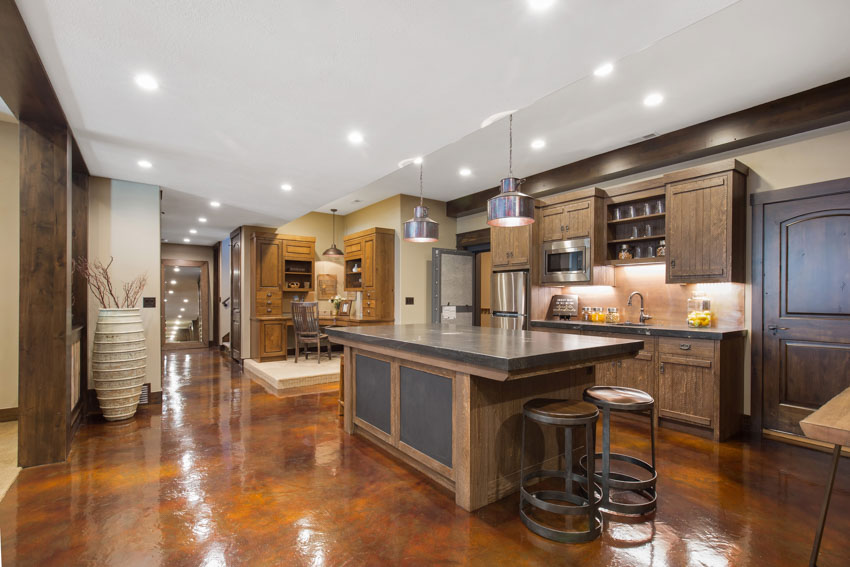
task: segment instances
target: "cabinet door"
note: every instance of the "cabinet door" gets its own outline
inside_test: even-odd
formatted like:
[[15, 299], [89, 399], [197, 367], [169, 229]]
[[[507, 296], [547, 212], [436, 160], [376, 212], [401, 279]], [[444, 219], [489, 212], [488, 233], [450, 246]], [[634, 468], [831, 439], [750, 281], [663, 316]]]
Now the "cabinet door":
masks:
[[668, 185], [666, 200], [668, 209], [666, 230], [667, 250], [667, 281], [671, 283], [678, 282], [728, 281], [729, 252], [728, 247], [730, 199], [731, 195], [730, 176], [724, 175], [692, 180]]
[[684, 357], [665, 354], [659, 354], [659, 366], [657, 403], [660, 417], [678, 420], [708, 427], [713, 427], [714, 389], [714, 374], [713, 363], [710, 359]]
[[618, 361], [618, 385], [631, 388], [637, 389], [647, 393], [655, 398], [655, 371], [654, 356], [652, 352], [640, 351], [635, 358]]
[[592, 227], [592, 217], [591, 198], [573, 203], [567, 204], [564, 209], [563, 221], [564, 225], [564, 235], [565, 239], [588, 237], [591, 235]]
[[257, 292], [277, 291], [281, 290], [283, 268], [282, 261], [283, 256], [282, 241], [275, 239], [262, 239], [258, 238], [255, 242], [256, 248], [256, 258], [255, 283]]
[[541, 221], [542, 225], [541, 232], [543, 241], [558, 241], [563, 240], [564, 210], [564, 206], [551, 206], [543, 209]]
[[619, 361], [613, 361], [595, 365], [595, 385], [608, 386], [615, 386], [619, 385], [618, 380], [618, 371]]
[[509, 266], [510, 262], [510, 254], [512, 246], [510, 228], [500, 227], [491, 227], [491, 248], [492, 264], [493, 268], [504, 268]]
[[286, 328], [284, 321], [279, 320], [275, 321], [261, 321], [259, 326], [260, 332], [259, 342], [260, 353], [258, 353], [258, 357], [273, 357], [285, 355], [285, 342], [284, 335]]
[[375, 264], [375, 241], [374, 237], [370, 237], [363, 240], [362, 273], [362, 283], [363, 287], [373, 287], [375, 284], [374, 280]]
[[524, 225], [526, 226], [512, 227], [507, 229], [511, 240], [511, 252], [509, 262], [512, 267], [522, 267], [530, 265], [531, 253], [531, 243], [532, 225]]

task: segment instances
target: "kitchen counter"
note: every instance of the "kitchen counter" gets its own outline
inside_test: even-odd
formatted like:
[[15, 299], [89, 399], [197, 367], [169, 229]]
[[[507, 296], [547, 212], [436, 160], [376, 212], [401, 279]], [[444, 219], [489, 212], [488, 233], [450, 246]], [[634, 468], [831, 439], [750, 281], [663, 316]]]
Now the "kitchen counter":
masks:
[[679, 325], [665, 324], [641, 326], [627, 326], [588, 322], [576, 320], [565, 321], [559, 320], [533, 320], [529, 325], [533, 328], [548, 328], [606, 332], [647, 336], [664, 336], [682, 338], [717, 340], [747, 335], [747, 330], [742, 328], [724, 327], [692, 328], [685, 325]]
[[[596, 364], [634, 358], [643, 347], [645, 341], [451, 325], [398, 325], [326, 328], [331, 341], [344, 345], [344, 430], [376, 444], [454, 493], [456, 504], [471, 512], [518, 490], [523, 403], [533, 398], [581, 399], [583, 390], [595, 384]], [[556, 427], [537, 429], [529, 442], [527, 467], [556, 468], [563, 455], [563, 444], [558, 442]], [[578, 442], [573, 450], [584, 448]]]
[[570, 365], [571, 367], [586, 366], [598, 360], [615, 356], [626, 356], [643, 348], [643, 343], [638, 339], [632, 341], [530, 331], [520, 331], [482, 327], [419, 324], [413, 325], [362, 326], [355, 328], [329, 328], [325, 331], [334, 342], [354, 341], [365, 344], [405, 351], [428, 357], [435, 357], [508, 373], [533, 370], [543, 367]]

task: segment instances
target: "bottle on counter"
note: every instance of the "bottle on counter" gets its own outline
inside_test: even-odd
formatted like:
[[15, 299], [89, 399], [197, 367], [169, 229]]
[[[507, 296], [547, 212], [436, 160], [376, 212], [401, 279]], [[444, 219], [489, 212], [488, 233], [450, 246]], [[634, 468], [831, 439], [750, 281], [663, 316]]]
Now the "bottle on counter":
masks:
[[614, 307], [608, 307], [605, 319], [605, 322], [609, 324], [615, 324], [620, 322], [620, 318], [618, 308]]
[[585, 322], [589, 322], [592, 320], [591, 317], [591, 307], [583, 307], [582, 310], [581, 320]]
[[660, 257], [665, 257], [666, 255], [666, 240], [661, 240], [655, 251], [655, 256]]
[[703, 292], [694, 292], [693, 298], [688, 299], [687, 306], [687, 322], [689, 327], [710, 327], [712, 319], [711, 306], [711, 299]]
[[604, 312], [602, 307], [593, 307], [592, 321], [600, 323], [604, 322], [605, 318]]

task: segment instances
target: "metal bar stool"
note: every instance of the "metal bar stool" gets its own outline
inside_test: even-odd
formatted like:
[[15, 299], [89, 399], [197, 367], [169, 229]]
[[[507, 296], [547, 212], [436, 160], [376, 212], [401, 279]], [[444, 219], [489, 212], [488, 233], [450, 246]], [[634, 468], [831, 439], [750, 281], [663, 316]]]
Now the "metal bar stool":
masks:
[[[568, 543], [588, 542], [598, 537], [602, 529], [602, 517], [599, 508], [602, 496], [595, 490], [593, 464], [589, 463], [590, 471], [585, 477], [573, 471], [573, 429], [584, 425], [586, 440], [586, 453], [591, 455], [595, 448], [595, 429], [600, 411], [592, 404], [576, 400], [533, 399], [525, 403], [523, 407], [521, 458], [520, 469], [520, 500], [519, 509], [521, 518], [526, 527], [536, 534], [551, 540]], [[563, 427], [565, 442], [565, 466], [563, 471], [543, 469], [524, 474], [524, 465], [526, 418], [541, 424]], [[524, 506], [526, 502], [535, 508], [556, 514], [575, 516], [586, 515], [589, 528], [585, 531], [564, 531], [547, 526], [534, 520], [527, 514]], [[565, 491], [543, 489], [530, 491], [525, 487], [532, 479], [560, 478], [565, 480]], [[587, 498], [573, 491], [573, 482], [585, 483]], [[564, 502], [570, 504], [557, 504], [549, 501]]]
[[[657, 497], [656, 488], [657, 477], [655, 451], [654, 400], [650, 395], [643, 391], [631, 388], [610, 386], [595, 386], [584, 390], [583, 399], [593, 404], [602, 410], [603, 418], [603, 433], [602, 452], [594, 454], [594, 460], [601, 457], [602, 461], [602, 473], [591, 474], [595, 466], [590, 464], [587, 456], [582, 457], [580, 464], [583, 470], [588, 471], [588, 476], [593, 476], [602, 485], [602, 501], [600, 507], [604, 510], [627, 515], [646, 515], [656, 510]], [[650, 417], [651, 439], [651, 464], [632, 456], [619, 453], [612, 453], [610, 449], [610, 411], [633, 412], [648, 412]], [[643, 480], [628, 474], [611, 471], [611, 460], [630, 463], [650, 473], [650, 478]], [[633, 492], [642, 496], [646, 501], [637, 503], [616, 502], [611, 500], [611, 489]]]

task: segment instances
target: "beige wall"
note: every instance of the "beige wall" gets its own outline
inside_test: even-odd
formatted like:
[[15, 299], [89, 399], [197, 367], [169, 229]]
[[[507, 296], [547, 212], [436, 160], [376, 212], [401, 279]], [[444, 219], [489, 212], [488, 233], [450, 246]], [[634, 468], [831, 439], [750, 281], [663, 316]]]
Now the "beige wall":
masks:
[[214, 249], [210, 246], [169, 244], [161, 244], [161, 259], [173, 259], [182, 260], [203, 261], [207, 262], [208, 268], [208, 282], [209, 298], [207, 310], [208, 326], [209, 324], [208, 340], [215, 340], [212, 333], [213, 325], [213, 321], [212, 314], [217, 300], [213, 297], [214, 285]]
[[[400, 241], [401, 248], [399, 277], [400, 283], [397, 299], [400, 305], [396, 318], [400, 324], [412, 324], [431, 323], [432, 249], [437, 248], [456, 249], [456, 220], [446, 216], [446, 203], [427, 199], [424, 204], [428, 207], [430, 217], [439, 223], [439, 241], [434, 243], [417, 243]], [[419, 204], [419, 197], [401, 195], [400, 230], [403, 222], [413, 217], [413, 208]], [[414, 305], [405, 305], [405, 297], [414, 297]]]
[[4, 266], [0, 279], [0, 312], [4, 322], [0, 327], [0, 409], [18, 407], [18, 359], [20, 250], [19, 243], [20, 238], [19, 139], [18, 125], [10, 122], [0, 122], [0, 195], [3, 205], [0, 209], [0, 239], [4, 244], [0, 249], [0, 265]]
[[[162, 391], [161, 379], [160, 278], [160, 189], [156, 186], [96, 177], [91, 177], [89, 187], [89, 229], [88, 255], [90, 261], [99, 260], [107, 263], [112, 255], [114, 261], [111, 271], [114, 283], [127, 281], [143, 273], [147, 275], [147, 284], [143, 292], [144, 297], [156, 297], [157, 308], [140, 309], [146, 333], [147, 360], [146, 382], [150, 382], [152, 391]], [[90, 293], [88, 303], [88, 328], [94, 330], [100, 307], [96, 298]], [[89, 353], [91, 350], [94, 332], [89, 334]]]

